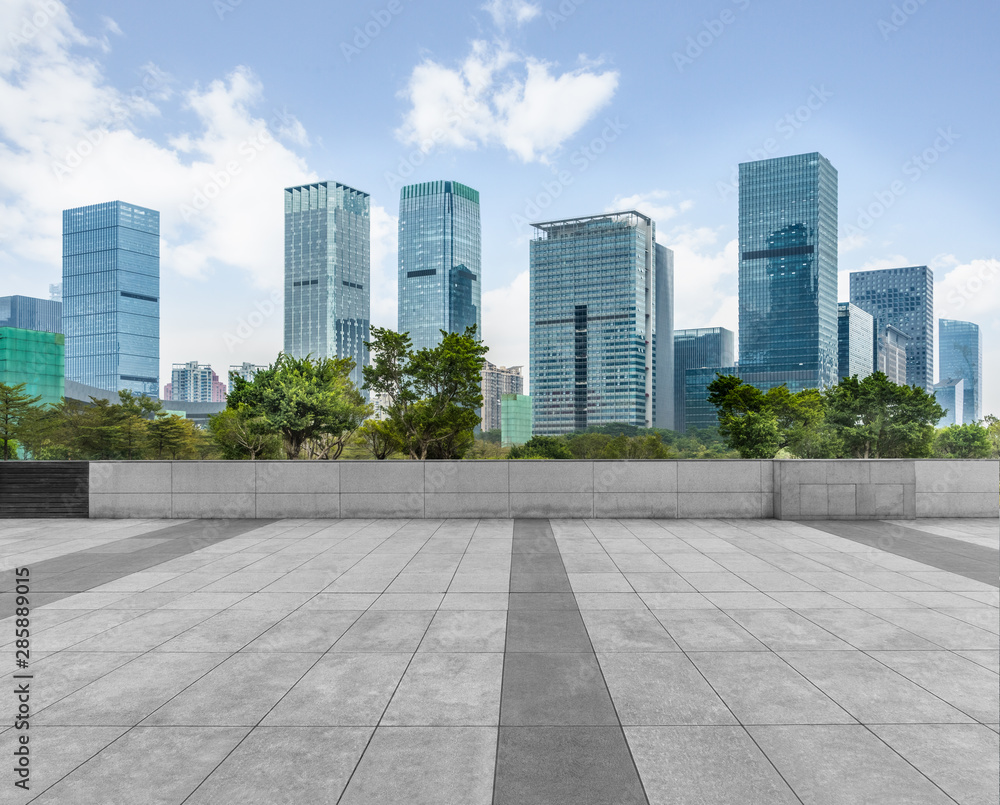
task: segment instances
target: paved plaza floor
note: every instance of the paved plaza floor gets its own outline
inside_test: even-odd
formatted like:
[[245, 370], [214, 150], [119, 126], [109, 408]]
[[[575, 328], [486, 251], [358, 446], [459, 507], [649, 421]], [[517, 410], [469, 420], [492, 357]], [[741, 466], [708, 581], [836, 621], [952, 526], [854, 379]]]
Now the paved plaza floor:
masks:
[[[0, 520], [0, 660], [5, 681], [0, 710], [12, 716], [19, 707], [14, 675], [28, 677], [30, 730], [16, 729], [9, 715], [0, 722], [0, 802], [65, 805], [405, 803], [409, 805], [631, 805], [635, 803], [823, 803], [997, 803], [1000, 784], [1000, 558], [997, 521], [797, 522], [749, 520], [282, 520], [278, 521]], [[16, 669], [15, 567], [30, 571], [30, 658], [26, 668]], [[30, 737], [30, 791], [15, 788], [14, 751], [22, 735]]]

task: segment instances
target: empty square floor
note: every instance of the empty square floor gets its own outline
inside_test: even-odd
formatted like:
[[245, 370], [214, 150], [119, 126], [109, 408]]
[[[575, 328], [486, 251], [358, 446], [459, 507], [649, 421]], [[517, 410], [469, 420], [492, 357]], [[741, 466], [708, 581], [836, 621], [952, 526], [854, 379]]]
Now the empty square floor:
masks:
[[[28, 731], [6, 718], [0, 728], [2, 802], [196, 805], [219, 804], [600, 805], [726, 803], [998, 803], [1000, 761], [1000, 558], [997, 521], [804, 522], [739, 520], [309, 520], [264, 521], [0, 520], [0, 649], [8, 715], [22, 706], [14, 685], [27, 687]], [[14, 751], [28, 735], [27, 790], [15, 786]], [[27, 568], [30, 614], [16, 613], [17, 568]], [[19, 669], [18, 639], [30, 641], [26, 663]]]

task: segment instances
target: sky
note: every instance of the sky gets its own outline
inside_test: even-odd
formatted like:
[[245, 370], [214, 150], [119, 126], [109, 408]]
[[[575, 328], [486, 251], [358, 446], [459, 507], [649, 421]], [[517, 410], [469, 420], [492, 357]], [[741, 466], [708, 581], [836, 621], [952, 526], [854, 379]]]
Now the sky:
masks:
[[839, 172], [840, 298], [846, 300], [850, 270], [927, 264], [935, 274], [935, 316], [977, 322], [984, 338], [984, 413], [1000, 414], [1000, 261], [998, 257], [998, 51], [992, 38], [1000, 17], [996, 2], [842, 0], [837, 3], [743, 0], [685, 3], [546, 0], [318, 2], [266, 3], [256, 0], [180, 0], [157, 4], [102, 0], [0, 0], [0, 293], [48, 297], [48, 285], [61, 280], [61, 210], [116, 199], [161, 211], [161, 387], [175, 362], [209, 362], [223, 378], [230, 364], [272, 362], [282, 346], [283, 188], [311, 181], [334, 180], [368, 192], [372, 199], [372, 323], [396, 328], [396, 232], [400, 186], [445, 178], [461, 181], [481, 193], [483, 336], [495, 364], [527, 366], [530, 223], [634, 207], [656, 220], [658, 241], [675, 250], [675, 327], [737, 326], [737, 164], [746, 160], [820, 151]]

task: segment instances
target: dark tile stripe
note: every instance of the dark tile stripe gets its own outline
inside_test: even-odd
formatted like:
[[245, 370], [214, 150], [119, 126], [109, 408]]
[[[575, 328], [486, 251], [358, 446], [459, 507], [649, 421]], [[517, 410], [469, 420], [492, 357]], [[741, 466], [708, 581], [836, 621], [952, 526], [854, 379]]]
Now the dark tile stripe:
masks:
[[810, 521], [798, 521], [804, 525], [953, 573], [1000, 588], [1000, 550], [995, 549], [882, 521]]
[[[215, 543], [245, 534], [274, 522], [270, 520], [197, 520], [168, 526], [103, 545], [29, 564], [31, 575], [31, 606], [36, 607], [88, 590], [190, 553]], [[0, 619], [12, 616], [14, 608], [14, 570], [0, 572]]]
[[577, 805], [649, 805], [580, 612], [548, 520], [515, 520], [496, 770], [493, 805]]

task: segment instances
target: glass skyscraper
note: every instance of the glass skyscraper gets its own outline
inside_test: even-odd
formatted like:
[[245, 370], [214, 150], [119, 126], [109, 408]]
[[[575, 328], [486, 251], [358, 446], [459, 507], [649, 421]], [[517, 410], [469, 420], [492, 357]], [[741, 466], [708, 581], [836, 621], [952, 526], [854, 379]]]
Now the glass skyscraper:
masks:
[[847, 377], [858, 376], [859, 380], [869, 376], [874, 370], [875, 353], [874, 349], [875, 339], [874, 322], [871, 315], [849, 302], [840, 302], [838, 306], [838, 342], [839, 346], [838, 359], [838, 380]]
[[762, 390], [785, 383], [791, 391], [828, 386], [837, 383], [838, 359], [837, 291], [837, 172], [828, 160], [817, 152], [739, 164], [739, 330], [741, 378]]
[[850, 273], [850, 302], [874, 316], [876, 333], [883, 333], [886, 326], [891, 325], [904, 333], [909, 339], [906, 344], [907, 372], [906, 381], [908, 385], [920, 387], [930, 392], [933, 388], [933, 363], [934, 343], [933, 320], [933, 271], [926, 266], [913, 266]]
[[479, 192], [455, 181], [433, 181], [403, 187], [401, 191], [398, 224], [398, 331], [409, 333], [414, 349], [431, 348], [441, 341], [441, 331], [462, 333], [468, 325], [476, 325], [478, 336], [482, 340], [481, 303], [481, 237]]
[[156, 398], [159, 391], [159, 212], [119, 201], [113, 201], [63, 211], [63, 293], [62, 324], [65, 337], [65, 370], [67, 379], [109, 391], [128, 390]]
[[654, 381], [654, 355], [672, 353], [672, 331], [667, 310], [672, 311], [671, 284], [663, 281], [672, 266], [667, 248], [657, 260], [654, 222], [642, 213], [630, 211], [535, 224], [536, 235], [530, 244], [530, 371], [534, 434], [556, 435], [600, 424], [627, 423], [643, 427], [671, 427], [674, 377], [670, 366], [666, 386], [669, 401], [660, 412], [655, 406], [658, 387]]
[[960, 379], [964, 381], [963, 398], [963, 409], [961, 413], [961, 421], [968, 424], [978, 422], [982, 419], [981, 385], [983, 368], [982, 357], [983, 350], [981, 329], [977, 324], [963, 321], [939, 319], [939, 377], [942, 382], [951, 381]]
[[0, 327], [8, 327], [54, 333], [62, 333], [62, 302], [60, 301], [14, 295], [0, 298]]
[[314, 358], [350, 357], [356, 362], [350, 378], [359, 388], [363, 383], [363, 368], [368, 362], [368, 351], [364, 344], [370, 337], [370, 195], [337, 182], [321, 182], [284, 189], [285, 257], [284, 297], [284, 352], [299, 359], [310, 355]]
[[[673, 335], [674, 351], [674, 372], [675, 430], [683, 434], [687, 428], [687, 396], [692, 396], [692, 404], [707, 403], [707, 385], [687, 387], [687, 370], [708, 367], [732, 367], [735, 359], [735, 332], [721, 327], [675, 330]], [[707, 383], [716, 379], [713, 373]], [[715, 408], [710, 406], [714, 418]], [[716, 424], [713, 418], [711, 426]]]

